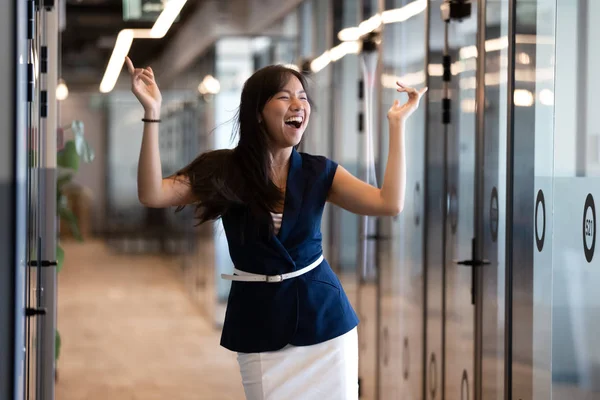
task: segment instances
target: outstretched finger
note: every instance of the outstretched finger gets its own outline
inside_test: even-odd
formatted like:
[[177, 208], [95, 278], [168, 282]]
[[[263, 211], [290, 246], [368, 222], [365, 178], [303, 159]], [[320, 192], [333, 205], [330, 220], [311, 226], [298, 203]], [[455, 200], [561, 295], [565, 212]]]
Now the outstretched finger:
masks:
[[135, 72], [135, 69], [132, 62], [130, 58], [126, 56], [125, 58], [125, 62], [129, 73], [132, 74]]
[[396, 90], [399, 92], [406, 92], [409, 96], [413, 96], [418, 93], [417, 92], [416, 89], [408, 87], [403, 87], [405, 88], [400, 88]]

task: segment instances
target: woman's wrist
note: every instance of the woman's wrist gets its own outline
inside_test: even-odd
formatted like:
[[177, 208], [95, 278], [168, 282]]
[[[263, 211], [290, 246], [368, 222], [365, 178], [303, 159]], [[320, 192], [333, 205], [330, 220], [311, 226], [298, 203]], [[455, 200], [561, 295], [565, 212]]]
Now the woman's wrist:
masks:
[[145, 109], [144, 116], [145, 119], [150, 119], [155, 120], [160, 119], [160, 113], [161, 115], [160, 108], [160, 107], [157, 108]]
[[390, 132], [399, 133], [403, 132], [405, 127], [405, 121], [403, 120], [389, 120], [389, 126]]

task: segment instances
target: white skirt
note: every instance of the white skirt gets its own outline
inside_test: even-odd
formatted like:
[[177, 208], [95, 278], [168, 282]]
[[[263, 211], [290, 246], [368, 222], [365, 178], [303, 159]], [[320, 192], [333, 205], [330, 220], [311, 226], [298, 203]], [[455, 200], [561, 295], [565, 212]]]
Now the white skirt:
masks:
[[240, 368], [246, 400], [358, 400], [358, 344], [357, 327], [350, 332], [325, 342], [309, 346], [295, 346], [289, 345], [278, 351], [258, 353], [239, 353], [237, 358]]

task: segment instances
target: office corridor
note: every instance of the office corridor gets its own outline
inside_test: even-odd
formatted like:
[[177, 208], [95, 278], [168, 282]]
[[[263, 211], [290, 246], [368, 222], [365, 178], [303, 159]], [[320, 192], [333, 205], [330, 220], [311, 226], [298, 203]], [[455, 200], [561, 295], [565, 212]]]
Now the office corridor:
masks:
[[235, 355], [219, 346], [219, 332], [207, 321], [186, 294], [179, 273], [168, 257], [130, 256], [111, 254], [101, 242], [87, 242], [83, 244], [71, 243], [64, 244], [66, 256], [65, 265], [58, 278], [58, 327], [62, 337], [62, 348], [58, 366], [59, 379], [56, 386], [56, 400], [152, 400], [156, 399], [189, 400], [223, 400], [243, 398], [243, 390], [240, 383]]

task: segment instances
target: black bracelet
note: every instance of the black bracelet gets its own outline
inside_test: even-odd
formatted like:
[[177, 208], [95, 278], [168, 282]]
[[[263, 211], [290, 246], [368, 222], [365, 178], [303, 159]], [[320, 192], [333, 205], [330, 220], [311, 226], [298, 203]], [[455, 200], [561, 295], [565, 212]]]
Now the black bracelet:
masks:
[[142, 121], [145, 122], [155, 123], [159, 123], [162, 121], [159, 119], [150, 119], [142, 118]]

